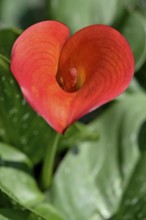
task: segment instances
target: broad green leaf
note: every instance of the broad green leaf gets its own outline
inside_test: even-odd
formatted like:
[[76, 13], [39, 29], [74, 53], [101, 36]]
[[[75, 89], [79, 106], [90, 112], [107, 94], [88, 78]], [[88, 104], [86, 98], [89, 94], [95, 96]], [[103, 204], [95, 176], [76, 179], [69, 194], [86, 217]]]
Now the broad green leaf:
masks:
[[30, 157], [33, 162], [38, 162], [42, 157], [45, 153], [45, 149], [49, 146], [49, 138], [52, 134], [52, 130], [46, 122], [33, 111], [23, 98], [19, 88], [9, 69], [9, 64], [6, 59], [2, 56], [0, 56], [0, 141], [7, 143], [19, 149], [24, 152]]
[[29, 174], [21, 170], [9, 167], [0, 166], [0, 187], [2, 187], [19, 202], [24, 205], [28, 206], [33, 205], [39, 202], [43, 199], [43, 195], [40, 191], [33, 177]]
[[[128, 88], [125, 93], [124, 93], [118, 98], [121, 98], [123, 94], [124, 95], [127, 93], [131, 94], [134, 93], [144, 92], [144, 90], [141, 86], [140, 83], [135, 79], [137, 78], [133, 78], [133, 79], [130, 84]], [[137, 73], [136, 76], [138, 75]]]
[[[5, 220], [9, 220], [9, 217], [11, 217], [10, 220], [16, 220], [16, 216], [19, 216], [18, 220], [23, 220], [24, 216], [25, 218], [25, 220], [28, 220], [31, 215], [31, 220], [46, 220], [46, 219], [37, 214], [32, 210], [26, 207], [17, 201], [18, 200], [14, 198], [13, 195], [11, 195], [5, 187], [1, 186], [0, 187], [0, 219]], [[15, 219], [14, 218], [15, 216]]]
[[144, 0], [137, 0], [137, 10], [141, 13], [146, 17], [146, 1]]
[[32, 166], [31, 161], [29, 160], [27, 156], [20, 151], [4, 143], [0, 143], [0, 165], [3, 166], [13, 166], [18, 168], [19, 167], [21, 168], [25, 166], [26, 164], [30, 169]]
[[66, 219], [62, 217], [62, 214], [49, 204], [43, 204], [39, 205], [34, 209], [33, 210], [28, 208], [24, 206], [16, 200], [14, 199], [12, 195], [8, 194], [4, 189], [0, 187], [0, 199], [1, 197], [0, 204], [0, 220], [66, 220]]
[[137, 5], [139, 1], [140, 0], [122, 0], [122, 3], [126, 9], [130, 11], [134, 11], [134, 10]]
[[[42, 1], [36, 0], [16, 0], [10, 1], [12, 0], [3, 0], [1, 3], [0, 11], [0, 15], [1, 21], [4, 26], [15, 26], [19, 27], [21, 26], [21, 22], [23, 18], [23, 16], [26, 16], [26, 20], [31, 10], [34, 9], [36, 10], [43, 5]], [[35, 15], [35, 19], [37, 19], [38, 15], [38, 14], [32, 13], [32, 15], [30, 19], [32, 21], [34, 18]], [[41, 14], [39, 15], [40, 17], [41, 15]], [[26, 15], [27, 13], [27, 17]]]
[[24, 211], [9, 209], [0, 209], [0, 220], [26, 220], [28, 216], [28, 214]]
[[61, 0], [63, 1], [57, 0], [51, 0], [48, 8], [50, 15], [51, 13], [51, 18], [62, 22], [69, 26], [73, 32], [77, 31], [79, 29], [92, 24], [95, 23], [111, 24], [113, 22], [118, 6], [118, 0], [90, 0], [85, 0], [87, 1], [81, 0], [69, 0], [71, 1], [65, 0]]
[[132, 12], [133, 11], [135, 10], [138, 11], [138, 12], [146, 17], [146, 1], [144, 0], [122, 0], [124, 6], [127, 10]]
[[[108, 219], [115, 215], [120, 209], [121, 201], [128, 200], [129, 196], [128, 192], [132, 186], [128, 186], [137, 178], [133, 176], [133, 173], [137, 174], [137, 164], [141, 163], [142, 155], [138, 143], [138, 137], [141, 126], [146, 120], [146, 95], [142, 93], [133, 93], [133, 95], [125, 95], [105, 112], [100, 118], [89, 125], [96, 128], [100, 136], [99, 141], [85, 141], [79, 144], [74, 150], [72, 149], [66, 156], [60, 165], [56, 173], [51, 192], [52, 204], [63, 213], [67, 219], [74, 220], [103, 220]], [[140, 175], [146, 180], [145, 166], [142, 165], [139, 171]], [[136, 192], [138, 187], [141, 188], [141, 185], [138, 185], [134, 188]], [[126, 209], [126, 215], [130, 214], [130, 210]], [[125, 218], [125, 220], [133, 220], [135, 218]], [[116, 218], [119, 220], [124, 220], [123, 218]], [[138, 190], [135, 195], [139, 194]]]
[[[59, 211], [57, 211], [54, 207], [49, 204], [45, 203], [47, 204], [42, 204], [36, 207], [35, 208], [35, 212], [39, 214], [40, 214], [40, 215], [45, 217], [45, 219], [50, 220], [66, 220]], [[31, 220], [30, 218], [29, 220]]]
[[145, 18], [139, 13], [135, 12], [130, 14], [128, 14], [130, 15], [126, 18], [122, 28], [121, 29], [122, 34], [125, 36], [128, 41], [129, 42], [134, 54], [135, 62], [135, 69], [138, 70], [142, 65], [145, 61], [146, 55], [146, 18]]
[[16, 29], [1, 29], [0, 32], [0, 54], [4, 55], [5, 56], [9, 59], [10, 59], [11, 54], [11, 50], [14, 42], [21, 32], [20, 30]]
[[146, 152], [144, 152], [139, 159], [130, 179], [129, 183], [123, 197], [118, 213], [112, 220], [131, 220], [135, 219], [140, 220], [144, 220], [146, 217], [146, 205], [145, 207], [146, 201], [146, 184], [145, 186], [146, 178]]

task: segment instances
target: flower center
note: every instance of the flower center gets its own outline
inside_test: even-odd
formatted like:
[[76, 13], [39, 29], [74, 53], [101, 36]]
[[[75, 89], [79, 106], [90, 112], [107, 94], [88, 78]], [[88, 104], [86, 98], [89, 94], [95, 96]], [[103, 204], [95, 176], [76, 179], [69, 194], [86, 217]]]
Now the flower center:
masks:
[[63, 90], [67, 92], [74, 92], [80, 89], [83, 85], [85, 81], [85, 76], [81, 70], [80, 72], [74, 67], [70, 68], [67, 72], [65, 72], [62, 74], [59, 72], [56, 77], [56, 79], [58, 83]]

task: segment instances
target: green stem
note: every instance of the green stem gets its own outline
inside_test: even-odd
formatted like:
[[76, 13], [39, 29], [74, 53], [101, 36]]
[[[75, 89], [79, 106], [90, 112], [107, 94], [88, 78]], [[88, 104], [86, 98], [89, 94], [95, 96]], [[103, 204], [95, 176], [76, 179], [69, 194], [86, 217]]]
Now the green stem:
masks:
[[55, 132], [55, 135], [52, 135], [52, 138], [51, 138], [49, 146], [45, 155], [44, 160], [42, 171], [41, 181], [42, 187], [43, 189], [47, 189], [51, 184], [52, 183], [52, 179], [54, 164], [57, 148], [59, 140], [59, 139], [61, 135]]

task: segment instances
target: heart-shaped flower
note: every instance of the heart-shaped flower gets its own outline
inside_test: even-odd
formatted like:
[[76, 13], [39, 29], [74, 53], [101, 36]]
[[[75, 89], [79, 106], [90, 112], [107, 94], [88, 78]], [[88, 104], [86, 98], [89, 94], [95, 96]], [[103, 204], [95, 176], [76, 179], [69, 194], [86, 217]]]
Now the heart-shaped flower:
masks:
[[36, 24], [25, 30], [15, 43], [12, 50], [11, 69], [22, 90], [23, 95], [32, 107], [56, 130], [60, 133], [63, 133], [67, 127], [84, 115], [113, 99], [124, 91], [131, 81], [134, 71], [134, 59], [130, 48], [127, 42], [119, 32], [109, 26], [103, 25], [91, 25], [80, 30], [71, 37], [69, 35], [69, 29], [62, 23], [55, 21], [45, 21]]

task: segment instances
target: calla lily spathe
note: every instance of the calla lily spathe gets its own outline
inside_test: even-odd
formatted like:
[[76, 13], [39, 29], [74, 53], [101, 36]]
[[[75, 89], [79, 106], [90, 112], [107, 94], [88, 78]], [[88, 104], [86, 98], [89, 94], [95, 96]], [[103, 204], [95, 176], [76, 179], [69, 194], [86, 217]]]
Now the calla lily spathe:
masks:
[[43, 21], [32, 26], [25, 30], [16, 41], [12, 49], [11, 66], [11, 70], [19, 84], [24, 96], [33, 109], [38, 113], [59, 133], [64, 133], [67, 127], [87, 113], [97, 108], [113, 99], [122, 93], [128, 86], [133, 76], [134, 70], [134, 59], [129, 45], [123, 36], [117, 31], [111, 27], [104, 25], [91, 25], [80, 30], [70, 37], [69, 30], [64, 24], [56, 21]]

